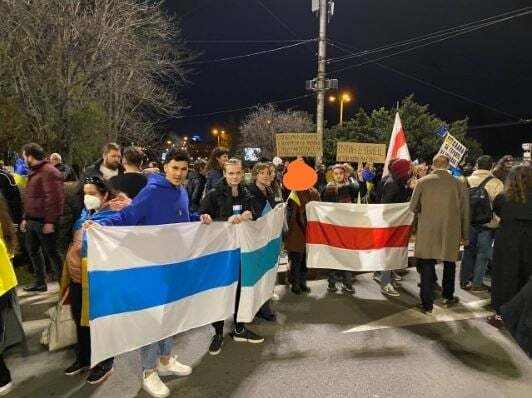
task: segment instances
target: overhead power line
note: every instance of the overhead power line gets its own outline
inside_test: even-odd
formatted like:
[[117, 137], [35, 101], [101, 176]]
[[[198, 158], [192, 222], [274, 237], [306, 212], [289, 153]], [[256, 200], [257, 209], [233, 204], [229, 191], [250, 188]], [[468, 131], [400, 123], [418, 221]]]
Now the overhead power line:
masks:
[[[406, 73], [390, 66], [379, 62], [373, 62], [378, 66], [385, 69], [409, 79], [430, 87], [444, 93], [461, 99], [467, 102], [473, 103], [497, 113], [516, 119], [518, 119], [518, 117], [507, 112], [493, 107], [489, 105], [482, 103], [476, 100], [437, 85]], [[329, 40], [329, 44], [340, 49], [344, 51], [353, 53], [351, 49], [334, 43]]]
[[[481, 20], [462, 25], [458, 27], [441, 30], [422, 36], [420, 36], [374, 49], [361, 51], [352, 54], [348, 56], [331, 59], [327, 62], [331, 64], [345, 61], [350, 59], [364, 57], [397, 48], [413, 44], [422, 43], [416, 46], [400, 51], [380, 57], [374, 60], [379, 60], [410, 52], [416, 49], [425, 47], [448, 40], [452, 38], [464, 35], [471, 32], [527, 15], [532, 14], [532, 7], [525, 7], [525, 8], [501, 14]], [[369, 60], [365, 62], [336, 70], [335, 72], [339, 72], [364, 65], [373, 61]]]
[[208, 44], [212, 43], [215, 44], [244, 44], [248, 43], [253, 44], [260, 43], [258, 44], [265, 43], [289, 43], [309, 41], [313, 39], [285, 39], [281, 40], [273, 39], [235, 39], [221, 40], [223, 39], [218, 40], [214, 39], [215, 40], [187, 40], [187, 43], [191, 43]]
[[257, 104], [249, 106], [231, 109], [229, 109], [205, 113], [196, 114], [180, 116], [176, 117], [176, 119], [180, 119], [195, 118], [211, 116], [222, 114], [230, 113], [234, 113], [246, 110], [253, 109], [261, 105], [273, 104], [277, 104], [295, 101], [314, 96], [311, 94], [307, 94], [299, 96], [295, 97], [271, 101], [267, 101]]
[[255, 56], [262, 55], [284, 50], [295, 47], [305, 44], [309, 42], [316, 41], [316, 39], [310, 39], [303, 41], [272, 49], [266, 50], [234, 56], [221, 58], [202, 61], [196, 61], [184, 64], [185, 66], [215, 63], [231, 61], [241, 59], [247, 58]]

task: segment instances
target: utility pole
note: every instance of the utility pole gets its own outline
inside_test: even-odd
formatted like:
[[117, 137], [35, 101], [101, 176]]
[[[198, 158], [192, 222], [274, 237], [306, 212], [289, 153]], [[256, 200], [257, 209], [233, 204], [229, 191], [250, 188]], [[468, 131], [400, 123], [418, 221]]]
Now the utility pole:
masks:
[[317, 92], [317, 104], [316, 119], [317, 133], [319, 140], [323, 142], [324, 118], [325, 96], [327, 89], [338, 89], [338, 80], [334, 80], [326, 79], [326, 63], [327, 33], [327, 25], [334, 12], [334, 0], [312, 0], [312, 11], [318, 13], [319, 25], [318, 48], [318, 70], [317, 77], [306, 82], [306, 86], [307, 90], [311, 90]]
[[317, 133], [321, 142], [323, 140], [324, 118], [325, 95], [326, 87], [326, 47], [327, 45], [326, 40], [328, 13], [328, 0], [319, 0], [319, 26], [318, 49], [318, 64], [317, 85], [316, 89], [317, 93], [317, 108], [316, 117]]

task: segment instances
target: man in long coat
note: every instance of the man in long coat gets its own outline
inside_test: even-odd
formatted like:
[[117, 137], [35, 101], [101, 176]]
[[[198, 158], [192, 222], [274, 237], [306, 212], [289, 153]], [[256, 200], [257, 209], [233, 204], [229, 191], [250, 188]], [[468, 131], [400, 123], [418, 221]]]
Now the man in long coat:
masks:
[[467, 247], [469, 230], [469, 196], [465, 184], [461, 181], [452, 177], [448, 171], [449, 163], [448, 157], [439, 154], [433, 161], [433, 173], [422, 178], [418, 182], [411, 200], [410, 208], [417, 216], [415, 256], [418, 260], [421, 274], [420, 294], [422, 311], [426, 313], [432, 312], [434, 297], [433, 291], [435, 271], [435, 264], [440, 261], [444, 261], [444, 272], [442, 281], [444, 304], [449, 305], [459, 301], [454, 295], [455, 273], [455, 263], [459, 258], [460, 243], [463, 242]]

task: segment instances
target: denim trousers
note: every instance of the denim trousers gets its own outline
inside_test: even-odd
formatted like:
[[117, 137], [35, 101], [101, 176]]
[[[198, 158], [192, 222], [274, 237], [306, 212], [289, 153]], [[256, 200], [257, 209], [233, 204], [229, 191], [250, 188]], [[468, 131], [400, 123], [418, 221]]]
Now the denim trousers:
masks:
[[485, 276], [488, 264], [492, 256], [492, 247], [494, 239], [494, 229], [491, 229], [473, 225], [470, 227], [469, 242], [469, 246], [464, 248], [460, 274], [460, 283], [465, 284], [472, 280], [473, 286], [478, 287], [482, 286], [484, 277]]
[[171, 355], [173, 344], [173, 337], [169, 337], [159, 341], [143, 347], [140, 350], [141, 365], [143, 370], [152, 370], [156, 368], [156, 360], [162, 356], [167, 357]]

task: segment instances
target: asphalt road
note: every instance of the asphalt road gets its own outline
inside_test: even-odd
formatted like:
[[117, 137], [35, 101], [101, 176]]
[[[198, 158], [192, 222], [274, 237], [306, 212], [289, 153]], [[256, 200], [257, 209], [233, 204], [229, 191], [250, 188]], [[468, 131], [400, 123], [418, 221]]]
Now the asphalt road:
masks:
[[[328, 294], [326, 280], [311, 281], [312, 293], [308, 296], [293, 296], [283, 285], [276, 288], [281, 300], [273, 304], [279, 318], [276, 324], [259, 321], [249, 328], [265, 336], [265, 343], [258, 345], [232, 342], [227, 336], [221, 355], [210, 357], [207, 352], [212, 332], [211, 327], [204, 327], [177, 336], [175, 350], [181, 361], [194, 366], [192, 375], [185, 378], [165, 378], [173, 397], [199, 398], [248, 397], [271, 398], [298, 397], [349, 397], [394, 398], [398, 397], [465, 398], [532, 397], [532, 363], [508, 335], [484, 323], [488, 294], [473, 295], [462, 291], [457, 292], [464, 304], [448, 310], [437, 306], [433, 316], [423, 315], [414, 308], [417, 301], [417, 273], [411, 269], [402, 284], [401, 297], [389, 299], [381, 295], [378, 287], [369, 274], [359, 276], [355, 283], [356, 295]], [[87, 385], [83, 376], [66, 377], [62, 372], [74, 360], [74, 352], [69, 349], [48, 353], [39, 343], [40, 332], [46, 323], [43, 313], [54, 300], [55, 294], [22, 297], [25, 327], [29, 336], [29, 353], [26, 357], [16, 348], [5, 355], [17, 388], [10, 395], [16, 397], [149, 397], [140, 388], [140, 364], [137, 351], [116, 358], [114, 375], [103, 384], [96, 386]]]

